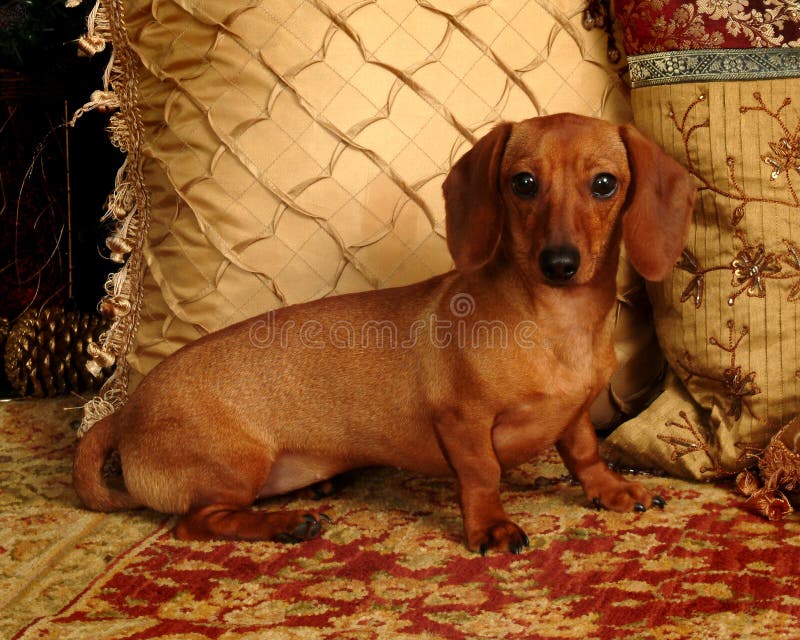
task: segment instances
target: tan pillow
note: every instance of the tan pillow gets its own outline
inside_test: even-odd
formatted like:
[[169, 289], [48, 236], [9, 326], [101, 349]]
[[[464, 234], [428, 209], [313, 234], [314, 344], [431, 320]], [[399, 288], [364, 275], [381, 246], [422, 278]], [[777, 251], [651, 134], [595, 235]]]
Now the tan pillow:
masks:
[[[452, 268], [445, 241], [441, 184], [452, 163], [497, 122], [568, 110], [621, 122], [630, 120], [626, 89], [607, 62], [605, 33], [581, 28], [583, 2], [565, 2], [545, 6], [537, 2], [420, 2], [385, 0], [364, 3], [285, 0], [215, 3], [188, 1], [108, 0], [109, 36], [119, 54], [115, 89], [126, 95], [117, 118], [121, 137], [130, 132], [138, 156], [121, 183], [147, 186], [119, 227], [133, 265], [111, 283], [118, 301], [133, 300], [131, 312], [96, 350], [99, 360], [121, 356], [118, 375], [87, 411], [87, 424], [120, 402], [140, 378], [167, 355], [203, 334], [280, 306], [333, 294], [415, 282]], [[599, 413], [614, 416], [617, 407], [609, 405]], [[140, 273], [136, 260], [147, 264]]]
[[[665, 393], [646, 411], [617, 429], [605, 443], [604, 454], [618, 463], [664, 468], [677, 475], [706, 479], [731, 474], [754, 462], [750, 455], [762, 449], [781, 425], [800, 412], [800, 357], [797, 338], [800, 321], [800, 201], [797, 190], [800, 176], [800, 80], [792, 78], [729, 82], [690, 82], [633, 89], [633, 106], [637, 125], [692, 171], [701, 190], [688, 245], [678, 266], [666, 282], [649, 286], [659, 339], [673, 371]], [[780, 57], [794, 59], [795, 74], [800, 67], [799, 50], [773, 50], [773, 54], [750, 50], [763, 60], [773, 60], [773, 72]], [[736, 68], [737, 52], [718, 54], [702, 51], [718, 70]], [[666, 60], [666, 55], [654, 58], [657, 65]], [[687, 69], [677, 64], [662, 69]]]

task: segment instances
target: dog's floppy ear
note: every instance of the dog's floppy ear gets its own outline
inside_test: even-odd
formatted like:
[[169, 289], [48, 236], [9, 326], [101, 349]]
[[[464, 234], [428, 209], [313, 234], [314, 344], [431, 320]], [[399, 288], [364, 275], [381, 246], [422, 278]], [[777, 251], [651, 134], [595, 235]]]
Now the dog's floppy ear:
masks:
[[656, 281], [663, 280], [670, 272], [684, 249], [697, 192], [693, 177], [685, 168], [631, 125], [621, 125], [620, 134], [627, 151], [631, 177], [631, 183], [628, 190], [623, 221], [623, 237], [628, 255], [634, 268], [647, 280]]
[[455, 163], [443, 184], [446, 213], [447, 244], [458, 270], [464, 273], [472, 272], [487, 264], [494, 256], [499, 245], [503, 226], [503, 210], [499, 182], [500, 166], [504, 150], [511, 131], [512, 123], [501, 123], [476, 142], [474, 146]]

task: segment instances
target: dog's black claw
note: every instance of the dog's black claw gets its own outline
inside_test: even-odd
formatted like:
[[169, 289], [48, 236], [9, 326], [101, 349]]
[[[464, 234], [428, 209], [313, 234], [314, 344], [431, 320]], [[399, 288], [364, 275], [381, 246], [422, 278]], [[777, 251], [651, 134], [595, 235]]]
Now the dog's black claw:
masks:
[[274, 538], [275, 541], [286, 544], [291, 544], [298, 543], [299, 539], [295, 537], [291, 534], [285, 533], [281, 533]]
[[511, 553], [516, 555], [520, 554], [524, 546], [523, 541], [517, 542], [509, 542], [508, 548]]
[[322, 529], [322, 525], [320, 521], [316, 521], [310, 525], [305, 536], [310, 539], [318, 537]]
[[481, 556], [485, 556], [488, 549], [488, 545], [486, 543], [482, 543], [479, 548], [479, 553], [480, 551]]
[[[315, 538], [321, 533], [323, 523], [323, 519], [322, 515], [318, 518], [311, 514], [303, 514], [303, 521], [287, 534], [282, 534], [289, 538], [289, 542], [298, 542]], [[330, 521], [330, 519], [325, 515], [324, 520]]]
[[524, 548], [529, 546], [530, 542], [528, 536], [524, 532], [520, 530], [519, 533], [519, 539], [509, 541], [508, 548], [510, 552], [516, 555], [520, 554]]
[[599, 497], [596, 497], [592, 499], [592, 505], [595, 509], [600, 510], [603, 506], [601, 501]]
[[658, 495], [657, 495], [652, 498], [652, 504], [660, 509], [663, 509], [666, 505], [666, 501], [662, 496]]
[[294, 542], [298, 542], [302, 540], [307, 539], [309, 536], [312, 525], [306, 521], [294, 527], [288, 535]]
[[634, 506], [634, 511], [641, 513], [646, 511], [646, 507], [641, 503], [636, 502]]

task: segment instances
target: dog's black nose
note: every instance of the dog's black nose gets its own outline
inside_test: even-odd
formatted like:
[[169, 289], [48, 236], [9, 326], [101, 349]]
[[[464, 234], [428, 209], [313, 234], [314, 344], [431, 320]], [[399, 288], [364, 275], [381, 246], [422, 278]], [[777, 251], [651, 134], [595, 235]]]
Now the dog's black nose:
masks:
[[539, 262], [542, 273], [549, 280], [554, 283], [560, 284], [565, 283], [575, 276], [580, 266], [580, 255], [577, 249], [573, 246], [569, 245], [561, 246], [547, 247], [542, 250], [539, 256]]

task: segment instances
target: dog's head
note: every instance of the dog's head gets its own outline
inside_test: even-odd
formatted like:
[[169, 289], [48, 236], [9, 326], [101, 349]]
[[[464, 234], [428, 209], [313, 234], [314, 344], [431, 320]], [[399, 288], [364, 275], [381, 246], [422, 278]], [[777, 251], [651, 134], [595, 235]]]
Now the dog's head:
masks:
[[485, 266], [501, 253], [523, 266], [532, 278], [552, 286], [588, 283], [615, 248], [621, 218], [622, 234], [632, 265], [648, 280], [665, 279], [684, 247], [697, 190], [689, 172], [631, 125], [616, 126], [601, 120], [568, 113], [500, 124], [480, 140], [454, 166], [443, 184], [448, 245], [458, 270], [467, 273]]

